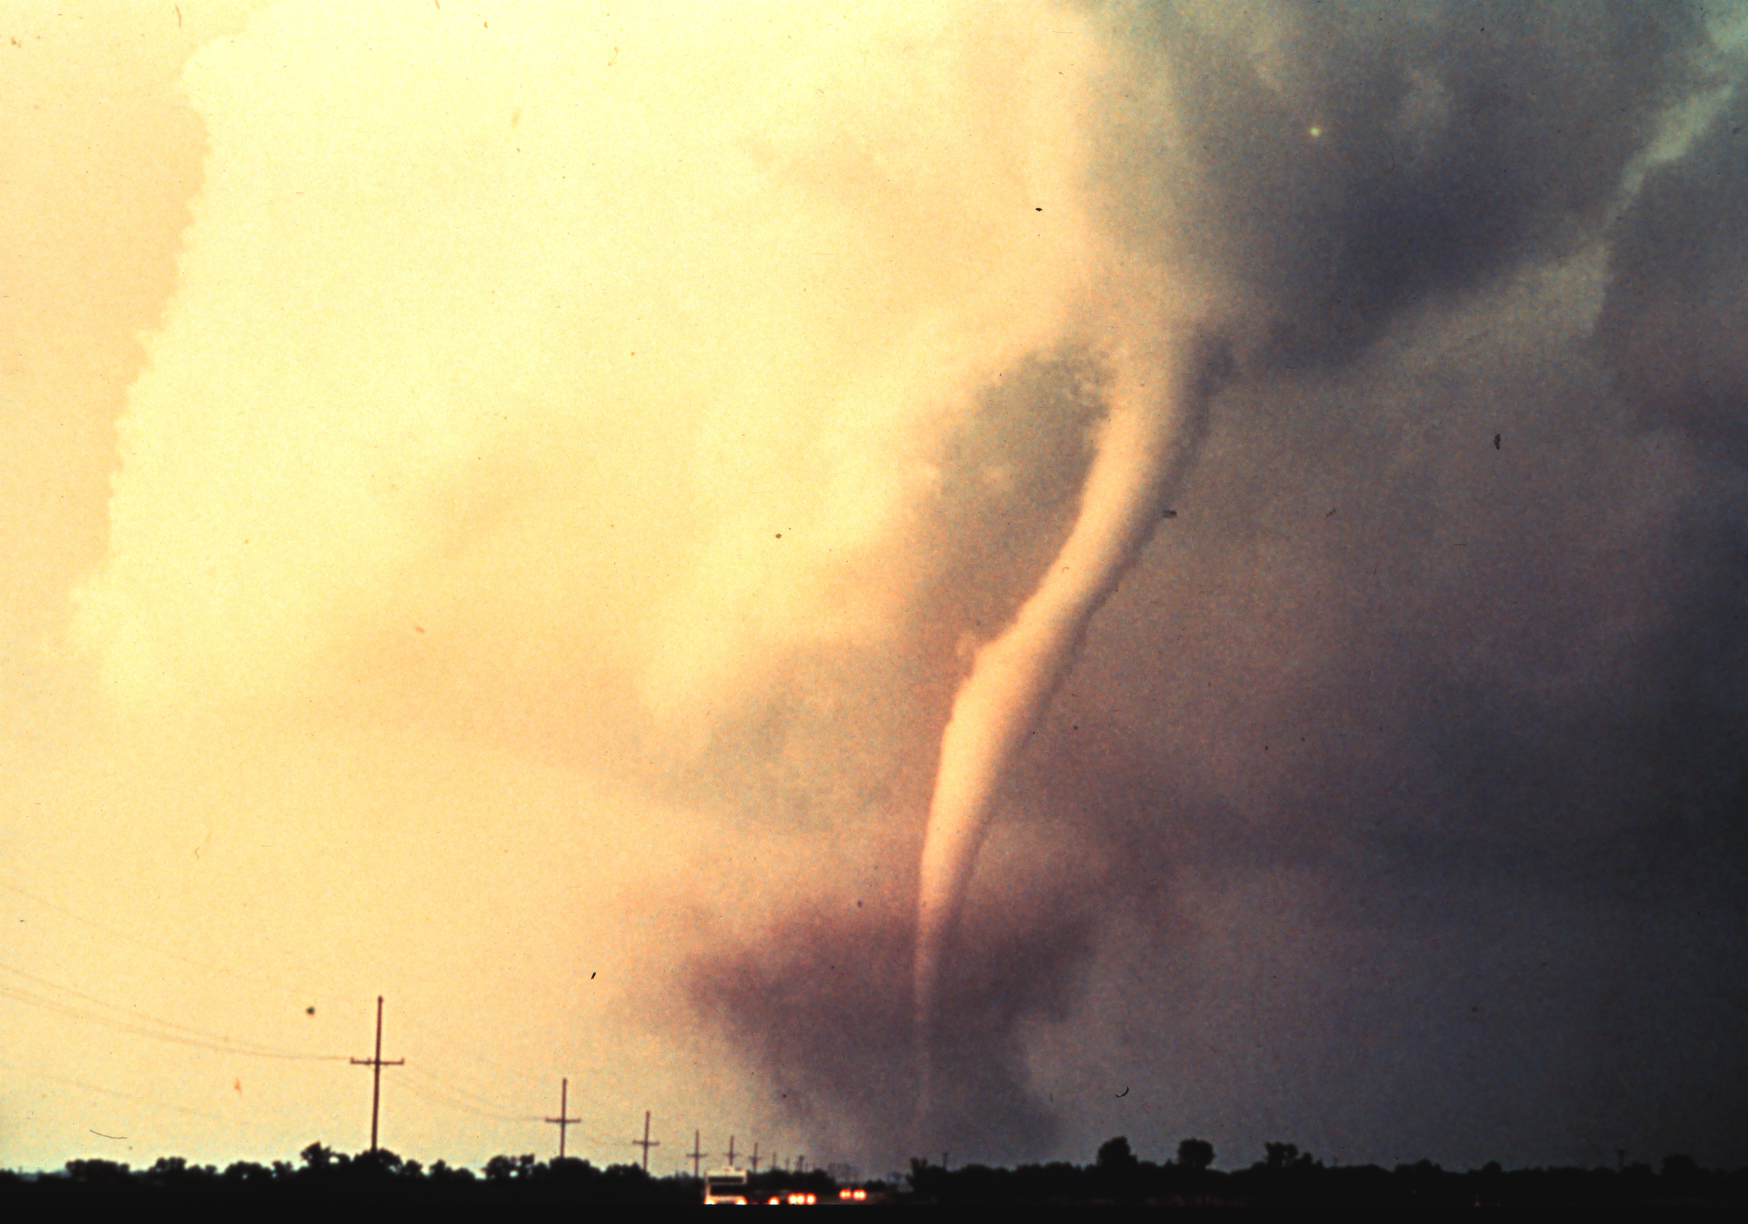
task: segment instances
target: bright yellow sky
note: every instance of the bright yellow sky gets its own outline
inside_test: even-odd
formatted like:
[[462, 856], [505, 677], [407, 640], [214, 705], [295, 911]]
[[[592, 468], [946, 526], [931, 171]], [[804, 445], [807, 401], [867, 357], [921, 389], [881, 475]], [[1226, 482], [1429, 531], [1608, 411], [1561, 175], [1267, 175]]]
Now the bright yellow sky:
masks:
[[[951, 642], [919, 645], [920, 594], [940, 577], [915, 515], [973, 392], [1072, 326], [1094, 253], [1075, 126], [1092, 54], [1074, 19], [1048, 10], [851, 21], [855, 8], [808, 4], [678, 22], [590, 8], [564, 22], [527, 6], [314, 4], [276, 10], [189, 3], [12, 8], [0, 36], [4, 155], [4, 549], [0, 884], [5, 900], [0, 1166], [55, 1166], [72, 1156], [288, 1159], [309, 1140], [362, 1147], [367, 1076], [344, 1063], [259, 1058], [151, 1037], [227, 1035], [284, 1053], [366, 1055], [374, 995], [388, 996], [388, 1054], [414, 1064], [388, 1076], [383, 1143], [429, 1161], [544, 1148], [561, 1074], [584, 1121], [572, 1148], [616, 1160], [641, 1108], [664, 1125], [754, 1131], [766, 1086], [714, 1069], [720, 1038], [691, 1030], [671, 979], [682, 959], [799, 901], [905, 909], [931, 749], [955, 667]], [[797, 707], [813, 732], [772, 760], [723, 758], [723, 737]], [[848, 701], [859, 741], [819, 752]], [[770, 796], [799, 790], [813, 809], [773, 818]], [[454, 1097], [518, 1123], [443, 1107], [414, 1091]], [[901, 702], [870, 714], [859, 683]], [[989, 73], [982, 56], [1035, 71]]]

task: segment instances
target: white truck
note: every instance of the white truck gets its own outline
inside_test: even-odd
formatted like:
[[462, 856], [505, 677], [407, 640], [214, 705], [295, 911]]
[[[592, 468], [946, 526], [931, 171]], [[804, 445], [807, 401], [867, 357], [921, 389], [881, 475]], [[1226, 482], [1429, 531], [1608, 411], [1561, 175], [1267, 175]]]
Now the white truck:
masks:
[[747, 1205], [748, 1176], [745, 1170], [733, 1168], [706, 1171], [704, 1179], [704, 1196], [703, 1201], [705, 1205]]

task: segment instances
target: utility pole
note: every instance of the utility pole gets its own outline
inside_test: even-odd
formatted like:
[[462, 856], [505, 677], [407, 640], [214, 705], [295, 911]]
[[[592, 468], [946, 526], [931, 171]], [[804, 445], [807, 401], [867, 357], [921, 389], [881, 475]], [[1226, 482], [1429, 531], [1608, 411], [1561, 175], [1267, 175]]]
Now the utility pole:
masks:
[[397, 1066], [405, 1064], [404, 1058], [386, 1062], [382, 1058], [382, 1028], [383, 996], [378, 996], [377, 1003], [375, 1045], [374, 1057], [367, 1059], [350, 1058], [351, 1064], [369, 1066], [373, 1068], [373, 1089], [370, 1152], [375, 1152], [377, 1147], [380, 1089], [380, 1071], [383, 1066]]
[[566, 1132], [569, 1125], [579, 1123], [581, 1119], [567, 1116], [568, 1084], [568, 1078], [563, 1078], [561, 1082], [561, 1106], [560, 1115], [555, 1118], [549, 1117], [543, 1120], [547, 1123], [558, 1125], [560, 1136], [559, 1159], [565, 1158], [566, 1150]]
[[728, 1162], [728, 1168], [736, 1168], [735, 1147], [735, 1136], [731, 1134], [731, 1139], [726, 1155]]
[[796, 1173], [805, 1173], [805, 1154], [797, 1154], [796, 1159]]
[[705, 1153], [701, 1151], [700, 1132], [695, 1129], [695, 1140], [693, 1150], [689, 1153], [694, 1165], [694, 1178], [697, 1179], [700, 1175], [700, 1162]]
[[753, 1154], [748, 1158], [751, 1173], [756, 1175], [761, 1161], [759, 1154], [759, 1145], [756, 1141]]
[[660, 1141], [652, 1141], [649, 1137], [651, 1112], [646, 1110], [644, 1126], [644, 1132], [642, 1140], [632, 1140], [631, 1145], [642, 1147], [642, 1167], [646, 1174], [648, 1169], [649, 1149], [654, 1146], [660, 1146]]

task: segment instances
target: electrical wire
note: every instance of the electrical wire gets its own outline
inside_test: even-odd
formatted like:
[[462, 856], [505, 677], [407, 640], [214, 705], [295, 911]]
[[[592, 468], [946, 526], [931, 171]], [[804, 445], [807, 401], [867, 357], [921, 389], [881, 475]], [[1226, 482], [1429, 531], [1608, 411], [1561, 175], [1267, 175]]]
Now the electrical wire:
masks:
[[108, 1088], [77, 1079], [58, 1075], [35, 1068], [22, 1066], [0, 1056], [0, 1065], [72, 1087], [142, 1104], [157, 1109], [224, 1122], [232, 1125], [258, 1127], [257, 1123], [189, 1107], [169, 1104], [136, 1094]]
[[[289, 1061], [347, 1062], [349, 1056], [288, 1050], [165, 1019], [109, 1002], [97, 996], [0, 961], [0, 972], [41, 989], [0, 981], [0, 998], [79, 1021], [153, 1040], [237, 1056]], [[181, 954], [77, 912], [0, 874], [0, 888], [116, 939], [211, 974], [250, 981], [292, 996], [355, 1004], [370, 1001], [360, 997], [313, 991], [288, 992], [257, 974], [247, 974]], [[494, 1121], [525, 1124], [545, 1122], [542, 1115], [520, 1113], [497, 1100], [470, 1090], [410, 1061], [405, 1065], [428, 1083], [401, 1081], [400, 1086], [416, 1096], [449, 1109]], [[239, 1120], [202, 1110], [165, 1104], [156, 1100], [32, 1068], [18, 1068], [62, 1084], [166, 1110], [236, 1124]], [[475, 1051], [454, 1051], [497, 1078], [527, 1079], [527, 1073], [504, 1065]], [[609, 1150], [621, 1148], [628, 1141], [582, 1130], [579, 1126], [574, 1134], [585, 1143]], [[400, 1022], [445, 1046], [442, 1032], [409, 1016]], [[594, 1072], [614, 1078], [610, 1068], [593, 1068]]]
[[235, 978], [259, 986], [265, 985], [290, 997], [307, 997], [332, 1003], [368, 1004], [372, 1000], [365, 997], [313, 991], [286, 991], [283, 986], [268, 981], [260, 975], [234, 969], [193, 958], [148, 940], [142, 939], [85, 915], [20, 885], [0, 873], [0, 888], [26, 898], [35, 903], [102, 932], [111, 937], [212, 974]]
[[524, 1123], [544, 1121], [541, 1116], [517, 1114], [498, 1104], [475, 1097], [479, 1104], [470, 1103], [466, 1098], [472, 1095], [445, 1083], [421, 1067], [408, 1063], [405, 1068], [425, 1076], [438, 1090], [420, 1086], [415, 1082], [402, 1081], [399, 1087], [417, 1096], [460, 1112], [499, 1121]]
[[128, 1021], [114, 1019], [20, 987], [0, 983], [0, 996], [78, 1020], [157, 1040], [236, 1055], [294, 1061], [346, 1061], [347, 1056], [288, 1051], [169, 1021], [106, 1002], [96, 997], [0, 962], [0, 970], [135, 1019]]

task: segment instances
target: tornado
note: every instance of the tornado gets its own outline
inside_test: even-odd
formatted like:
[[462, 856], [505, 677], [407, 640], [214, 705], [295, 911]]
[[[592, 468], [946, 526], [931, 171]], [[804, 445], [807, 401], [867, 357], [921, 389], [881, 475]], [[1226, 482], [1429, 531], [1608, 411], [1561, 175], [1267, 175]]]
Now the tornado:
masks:
[[1004, 780], [1078, 653], [1092, 617], [1119, 585], [1164, 516], [1167, 498], [1196, 452], [1225, 349], [1203, 325], [1149, 323], [1123, 327], [1104, 353], [1111, 375], [1107, 412], [1082, 492], [1080, 511], [1068, 539], [1038, 586], [1003, 632], [977, 651], [971, 672], [957, 693], [943, 738], [920, 864], [913, 989], [919, 1068], [918, 1116], [930, 1111], [935, 1012], [944, 962]]

